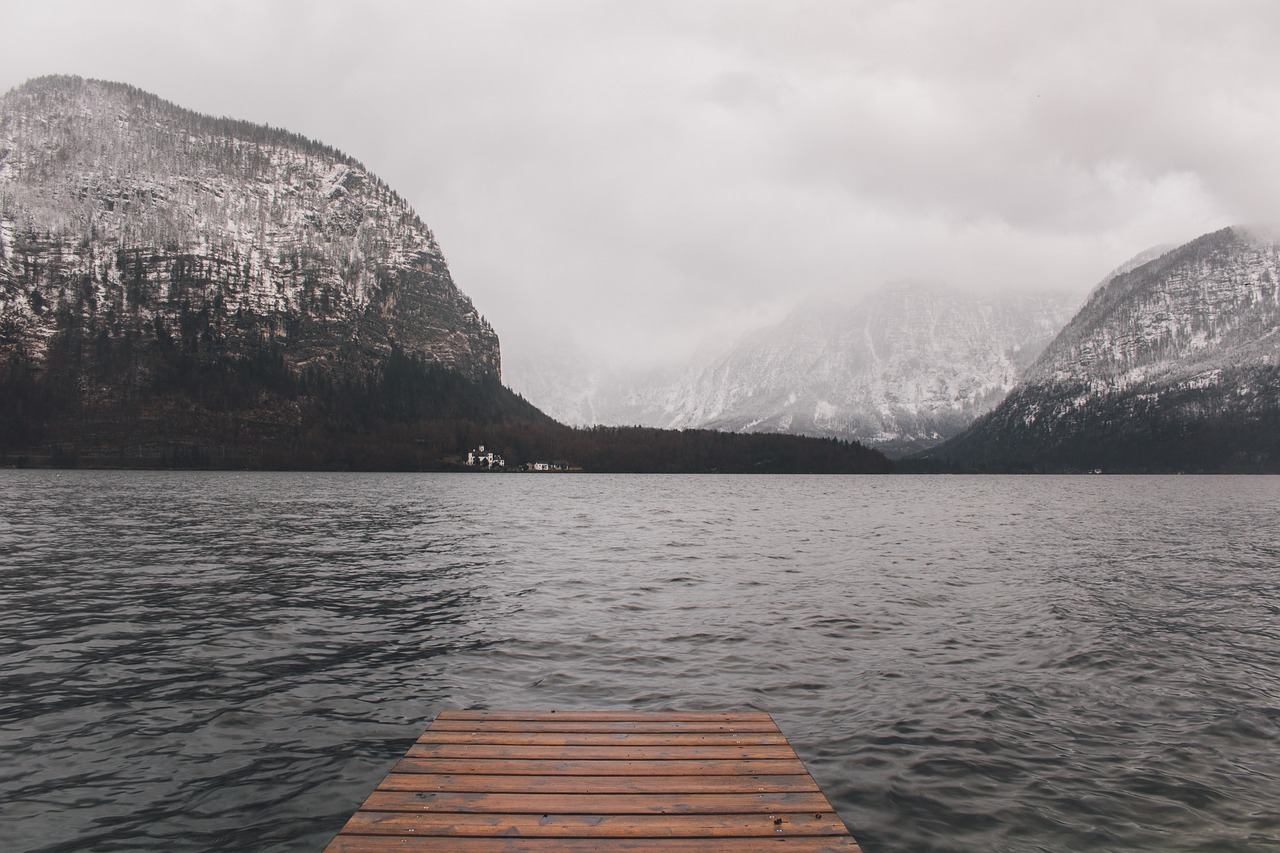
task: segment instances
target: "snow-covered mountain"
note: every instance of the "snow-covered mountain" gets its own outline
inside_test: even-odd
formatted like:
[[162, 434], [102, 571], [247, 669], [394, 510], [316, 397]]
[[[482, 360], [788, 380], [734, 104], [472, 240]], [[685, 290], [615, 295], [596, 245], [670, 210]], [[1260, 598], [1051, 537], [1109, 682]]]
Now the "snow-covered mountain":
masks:
[[1228, 228], [1201, 237], [1104, 282], [1046, 350], [1002, 405], [933, 455], [972, 464], [1051, 470], [1280, 470], [1280, 247], [1274, 234], [1248, 228]]
[[[433, 235], [405, 201], [355, 160], [320, 143], [278, 129], [196, 114], [126, 85], [68, 77], [47, 77], [28, 82], [0, 97], [0, 401], [0, 452], [5, 460], [101, 464], [374, 465], [434, 464], [462, 438], [445, 434], [430, 446], [421, 431], [389, 434], [386, 423], [541, 416], [501, 387], [498, 336], [453, 281]], [[378, 455], [389, 441], [404, 449], [396, 457]]]
[[852, 439], [894, 454], [931, 446], [961, 431], [978, 416], [994, 407], [1069, 317], [1078, 300], [1061, 294], [978, 297], [935, 285], [910, 284], [885, 287], [851, 308], [820, 304], [803, 305], [778, 325], [750, 332], [720, 354], [699, 358], [678, 375], [637, 376], [592, 364], [572, 354], [545, 362], [542, 370], [509, 370], [511, 385], [554, 417], [576, 423], [637, 424], [670, 428], [710, 428], [730, 431], [781, 432]]
[[235, 357], [252, 355], [268, 340], [291, 368], [368, 371], [394, 348], [473, 377], [499, 375], [498, 337], [454, 284], [435, 238], [406, 202], [354, 160], [323, 144], [268, 127], [196, 114], [129, 86], [74, 77], [45, 77], [28, 82], [0, 98], [0, 359], [21, 355], [39, 368], [47, 359], [50, 343], [71, 334], [107, 348], [196, 332], [190, 344]]

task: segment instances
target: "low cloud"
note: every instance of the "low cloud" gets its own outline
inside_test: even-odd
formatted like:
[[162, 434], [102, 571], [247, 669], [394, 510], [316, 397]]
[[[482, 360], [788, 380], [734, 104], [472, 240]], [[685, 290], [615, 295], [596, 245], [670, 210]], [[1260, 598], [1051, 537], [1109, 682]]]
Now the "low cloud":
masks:
[[707, 332], [731, 330], [816, 295], [852, 296], [892, 279], [927, 278], [979, 289], [1088, 289], [1103, 273], [1152, 244], [1180, 241], [1233, 222], [1280, 222], [1280, 169], [1273, 140], [1280, 137], [1280, 6], [1267, 2], [884, 3], [792, 0], [617, 4], [582, 1], [554, 3], [47, 3], [6, 10], [7, 48], [0, 60], [0, 87], [44, 73], [73, 73], [129, 82], [190, 108], [284, 126], [342, 148], [387, 179], [436, 231], [460, 286], [497, 327], [509, 359], [545, 338], [574, 339], [589, 350], [632, 363], [682, 356]]

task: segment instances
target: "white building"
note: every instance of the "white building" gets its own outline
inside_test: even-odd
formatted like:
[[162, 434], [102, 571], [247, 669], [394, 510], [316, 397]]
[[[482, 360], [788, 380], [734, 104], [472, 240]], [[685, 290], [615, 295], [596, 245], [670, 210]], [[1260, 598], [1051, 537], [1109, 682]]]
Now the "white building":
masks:
[[505, 468], [505, 460], [500, 455], [496, 454], [490, 450], [486, 452], [484, 445], [480, 445], [476, 450], [469, 451], [467, 458], [466, 465], [473, 467], [479, 467], [487, 469], [501, 468]]

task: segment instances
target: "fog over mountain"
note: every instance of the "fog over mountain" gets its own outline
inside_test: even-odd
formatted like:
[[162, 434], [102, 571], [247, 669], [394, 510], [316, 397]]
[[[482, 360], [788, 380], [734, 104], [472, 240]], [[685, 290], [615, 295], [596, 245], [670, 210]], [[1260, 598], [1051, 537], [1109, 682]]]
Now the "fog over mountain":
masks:
[[36, 78], [0, 97], [0, 406], [0, 466], [267, 468], [435, 470], [463, 469], [466, 450], [485, 444], [518, 467], [556, 459], [558, 468], [611, 472], [863, 473], [890, 469], [883, 455], [856, 444], [802, 437], [627, 429], [576, 431], [555, 422], [500, 384], [499, 339], [456, 285], [433, 234], [398, 193], [352, 158], [320, 142], [268, 126], [198, 114], [126, 84], [63, 75]]
[[[978, 365], [932, 396], [908, 364], [879, 365], [893, 380], [868, 380], [864, 355], [820, 327], [803, 339], [833, 341], [822, 356], [798, 344], [794, 366], [768, 356], [788, 329], [833, 318], [803, 316], [810, 304], [857, 305], [891, 281], [937, 281], [966, 294], [1080, 294], [1121, 260], [1156, 244], [1176, 245], [1234, 222], [1280, 223], [1280, 164], [1273, 141], [1280, 136], [1280, 6], [1259, 0], [1019, 3], [1011, 0], [875, 2], [750, 0], [605, 4], [581, 0], [553, 4], [291, 3], [49, 0], [5, 9], [0, 91], [49, 73], [124, 81], [203, 115], [230, 115], [291, 130], [353, 153], [431, 224], [450, 271], [502, 341], [503, 376], [570, 420], [630, 419], [874, 436], [909, 447], [940, 438], [1002, 393], [1012, 361]], [[695, 355], [709, 339], [742, 343], [734, 360], [727, 348]], [[569, 354], [559, 374], [538, 367], [556, 349]], [[837, 362], [862, 379], [824, 385]], [[781, 378], [792, 384], [784, 396], [767, 389]]]
[[1051, 343], [1004, 402], [965, 433], [931, 453], [931, 457], [999, 469], [1063, 471], [1280, 471], [1280, 243], [1273, 229], [1234, 227], [1207, 234], [1115, 275], [1095, 289], [1082, 309]]
[[704, 339], [771, 326], [811, 299], [852, 303], [892, 280], [937, 281], [967, 292], [1076, 293], [1127, 257], [1154, 244], [1182, 242], [1234, 222], [1280, 221], [1280, 160], [1273, 151], [1280, 132], [1280, 5], [1256, 0], [1103, 2], [777, 0], [509, 3], [399, 2], [202, 2], [48, 0], [5, 7], [0, 92], [51, 73], [123, 81], [198, 112], [287, 128], [357, 156], [429, 222], [456, 279], [501, 337], [508, 369], [536, 356], [547, 341], [568, 342], [591, 358], [639, 368], [683, 366]]
[[852, 307], [809, 302], [778, 324], [748, 332], [721, 352], [707, 351], [680, 371], [630, 372], [592, 363], [563, 349], [550, 351], [535, 371], [523, 362], [507, 376], [513, 388], [554, 417], [576, 424], [638, 424], [668, 428], [702, 428], [755, 432], [782, 432], [853, 439], [895, 454], [922, 449], [954, 435], [997, 404], [1076, 309], [1079, 298], [1062, 294], [977, 297], [937, 285], [905, 284], [882, 288]]

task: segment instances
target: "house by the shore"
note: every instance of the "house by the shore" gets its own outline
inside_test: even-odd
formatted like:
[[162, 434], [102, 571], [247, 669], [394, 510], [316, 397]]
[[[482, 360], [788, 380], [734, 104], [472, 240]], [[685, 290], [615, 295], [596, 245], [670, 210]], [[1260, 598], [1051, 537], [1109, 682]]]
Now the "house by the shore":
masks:
[[477, 449], [468, 452], [465, 464], [470, 467], [476, 467], [488, 470], [505, 469], [505, 459], [491, 450], [487, 451], [484, 445], [479, 445]]

